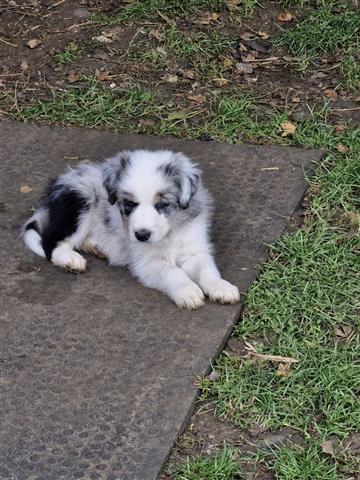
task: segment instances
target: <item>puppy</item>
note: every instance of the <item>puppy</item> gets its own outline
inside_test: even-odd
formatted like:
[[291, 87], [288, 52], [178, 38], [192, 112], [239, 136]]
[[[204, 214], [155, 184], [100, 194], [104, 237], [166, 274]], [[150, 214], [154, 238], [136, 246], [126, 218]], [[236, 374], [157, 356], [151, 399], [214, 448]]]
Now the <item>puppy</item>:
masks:
[[200, 170], [184, 154], [163, 150], [155, 151], [137, 150], [121, 152], [101, 164], [84, 163], [51, 181], [41, 200], [39, 207], [23, 227], [23, 238], [28, 248], [60, 267], [80, 272], [86, 270], [86, 260], [79, 252], [88, 252], [106, 258], [110, 265], [126, 266], [143, 285], [157, 289], [166, 294], [181, 308], [195, 309], [203, 305], [205, 295], [215, 302], [233, 304], [239, 302], [240, 297], [237, 287], [222, 279], [214, 261], [209, 236], [209, 231], [212, 208], [212, 199], [202, 183]]

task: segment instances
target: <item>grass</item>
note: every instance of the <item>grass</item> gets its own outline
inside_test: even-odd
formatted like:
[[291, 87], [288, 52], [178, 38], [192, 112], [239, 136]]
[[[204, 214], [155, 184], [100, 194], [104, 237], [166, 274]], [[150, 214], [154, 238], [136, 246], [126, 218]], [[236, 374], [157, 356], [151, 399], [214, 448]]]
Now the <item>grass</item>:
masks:
[[341, 71], [345, 78], [345, 86], [350, 90], [356, 91], [360, 89], [360, 56], [356, 53], [354, 49], [350, 49], [347, 53], [343, 58], [341, 62]]
[[213, 458], [204, 458], [200, 457], [194, 458], [190, 458], [174, 467], [172, 473], [172, 478], [176, 480], [240, 480], [242, 477], [239, 465], [235, 457], [235, 450], [225, 446], [219, 454]]
[[[214, 11], [221, 9], [226, 5], [225, 0], [185, 0], [181, 1], [175, 0], [144, 0], [130, 3], [118, 10], [118, 12], [110, 16], [105, 14], [92, 16], [91, 21], [96, 24], [104, 26], [112, 26], [117, 25], [131, 19], [142, 19], [153, 20], [159, 18], [159, 12], [166, 15], [182, 17], [196, 14], [200, 9], [205, 8]], [[246, 0], [246, 3], [252, 2], [255, 0]]]
[[278, 38], [274, 44], [274, 48], [282, 47], [286, 47], [292, 56], [305, 58], [306, 62], [315, 60], [324, 54], [336, 54], [351, 47], [357, 50], [360, 46], [360, 12], [347, 9], [339, 12], [334, 10], [335, 2], [328, 2], [317, 10], [311, 10], [309, 14], [294, 27], [286, 30]]
[[79, 57], [80, 51], [77, 45], [73, 43], [69, 43], [64, 49], [64, 50], [59, 52], [54, 55], [54, 58], [57, 63], [65, 64], [69, 64], [73, 62]]

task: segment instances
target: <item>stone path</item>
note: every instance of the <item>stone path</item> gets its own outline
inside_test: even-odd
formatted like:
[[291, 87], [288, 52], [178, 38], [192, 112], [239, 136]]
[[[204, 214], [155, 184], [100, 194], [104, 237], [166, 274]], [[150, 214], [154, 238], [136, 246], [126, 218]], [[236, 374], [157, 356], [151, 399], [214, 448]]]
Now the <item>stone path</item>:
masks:
[[216, 210], [213, 234], [219, 264], [224, 276], [245, 292], [256, 277], [266, 256], [266, 245], [276, 240], [302, 197], [306, 186], [303, 176], [311, 161], [320, 158], [321, 152], [294, 148], [266, 147], [244, 145], [238, 146], [131, 135], [118, 135], [91, 130], [29, 125], [4, 121], [0, 126], [0, 157], [2, 172], [1, 226], [2, 230], [1, 281], [1, 399], [0, 478], [18, 480], [68, 480], [72, 479], [143, 480], [155, 479], [173, 443], [189, 417], [197, 392], [195, 385], [196, 376], [206, 374], [211, 359], [220, 352], [238, 317], [241, 307], [209, 304], [195, 312], [181, 311], [168, 299], [156, 291], [143, 288], [124, 269], [108, 267], [101, 259], [90, 258], [88, 272], [80, 275], [63, 272], [25, 250], [18, 237], [18, 227], [31, 210], [48, 179], [63, 170], [64, 166], [86, 159], [100, 160], [122, 148], [167, 148], [185, 151], [205, 169], [205, 182], [215, 196]]

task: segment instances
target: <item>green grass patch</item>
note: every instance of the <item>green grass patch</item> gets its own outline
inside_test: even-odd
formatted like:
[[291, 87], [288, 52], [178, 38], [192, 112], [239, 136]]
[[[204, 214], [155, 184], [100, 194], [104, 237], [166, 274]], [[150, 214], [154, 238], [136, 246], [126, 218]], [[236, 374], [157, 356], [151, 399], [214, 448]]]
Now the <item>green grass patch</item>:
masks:
[[203, 458], [205, 457], [190, 458], [174, 467], [171, 473], [174, 480], [239, 480], [243, 477], [240, 470], [239, 465], [235, 457], [235, 450], [225, 447], [218, 455], [213, 458]]
[[350, 49], [344, 56], [341, 61], [341, 65], [340, 69], [345, 78], [345, 86], [350, 90], [360, 90], [360, 54], [353, 49]]
[[65, 64], [69, 64], [73, 62], [79, 57], [80, 51], [79, 47], [74, 43], [70, 42], [64, 49], [64, 50], [59, 52], [54, 55], [54, 60], [58, 63]]
[[91, 22], [104, 26], [111, 26], [120, 24], [130, 19], [143, 19], [152, 20], [160, 18], [158, 12], [170, 15], [172, 19], [174, 15], [180, 17], [184, 17], [195, 14], [200, 10], [204, 8], [213, 11], [223, 8], [226, 4], [225, 0], [184, 0], [180, 1], [176, 0], [144, 0], [130, 3], [118, 10], [118, 12], [110, 16], [105, 14], [91, 16]]
[[283, 47], [287, 47], [290, 54], [296, 57], [301, 57], [309, 61], [313, 60], [325, 54], [336, 54], [348, 48], [352, 47], [357, 50], [360, 46], [360, 12], [347, 9], [340, 12], [334, 9], [334, 3], [330, 2], [317, 10], [314, 10], [292, 28], [284, 31], [278, 38], [274, 44], [274, 48]]

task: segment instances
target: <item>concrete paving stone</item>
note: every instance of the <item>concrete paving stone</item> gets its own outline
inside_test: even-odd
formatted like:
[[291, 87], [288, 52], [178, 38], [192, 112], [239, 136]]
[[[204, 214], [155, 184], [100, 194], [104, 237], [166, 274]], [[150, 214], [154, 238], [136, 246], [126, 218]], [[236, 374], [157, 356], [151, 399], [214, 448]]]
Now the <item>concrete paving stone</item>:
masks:
[[319, 151], [271, 146], [240, 145], [236, 146], [211, 142], [199, 142], [134, 135], [121, 135], [86, 129], [39, 126], [5, 121], [0, 124], [0, 155], [2, 174], [1, 226], [2, 230], [1, 281], [1, 404], [0, 479], [33, 480], [107, 479], [130, 480], [150, 480], [156, 478], [177, 436], [185, 426], [197, 394], [195, 378], [207, 372], [210, 360], [219, 354], [239, 315], [241, 306], [222, 306], [208, 303], [196, 312], [180, 310], [163, 294], [140, 286], [126, 270], [109, 266], [100, 259], [90, 258], [88, 271], [80, 275], [67, 273], [25, 250], [18, 236], [19, 226], [31, 211], [49, 178], [63, 171], [65, 166], [83, 160], [101, 160], [123, 148], [167, 148], [185, 152], [202, 166], [205, 182], [215, 197], [216, 208], [213, 232], [217, 260], [224, 277], [246, 292], [256, 277], [266, 256], [266, 246], [278, 238], [306, 190], [303, 171], [322, 156]]

